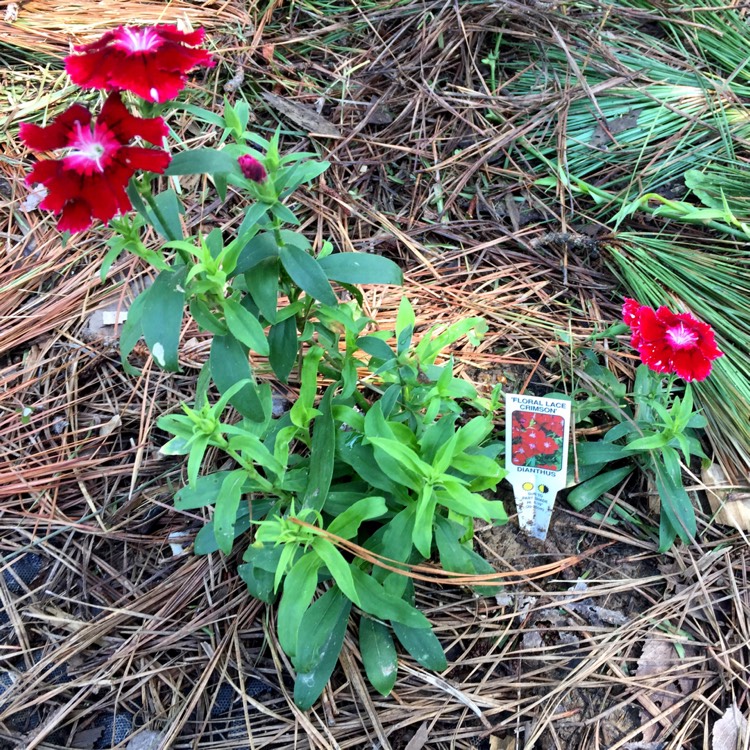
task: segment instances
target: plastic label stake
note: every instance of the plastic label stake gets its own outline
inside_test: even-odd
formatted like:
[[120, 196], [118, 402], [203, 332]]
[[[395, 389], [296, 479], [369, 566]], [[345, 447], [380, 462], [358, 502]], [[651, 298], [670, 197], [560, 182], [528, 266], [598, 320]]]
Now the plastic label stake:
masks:
[[506, 393], [506, 461], [507, 479], [513, 486], [520, 528], [533, 537], [544, 540], [547, 534], [556, 495], [567, 483], [567, 465], [571, 404], [567, 400]]

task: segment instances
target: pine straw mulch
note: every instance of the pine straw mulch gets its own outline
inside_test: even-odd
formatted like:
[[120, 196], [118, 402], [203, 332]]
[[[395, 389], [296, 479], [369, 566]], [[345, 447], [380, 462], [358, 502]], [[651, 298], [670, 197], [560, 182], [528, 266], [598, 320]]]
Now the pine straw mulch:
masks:
[[[540, 546], [509, 527], [478, 530], [477, 547], [501, 571], [516, 573], [498, 598], [478, 598], [460, 587], [419, 584], [418, 596], [449, 656], [450, 668], [438, 677], [403, 657], [393, 695], [381, 698], [365, 684], [355, 634], [350, 632], [334, 679], [313, 711], [301, 713], [291, 701], [290, 667], [276, 641], [273, 612], [249, 598], [231, 559], [193, 557], [188, 544], [204, 519], [199, 513], [176, 513], [170, 499], [184, 477], [182, 464], [157, 454], [163, 440], [153, 420], [190, 397], [209, 342], [194, 328], [185, 328], [181, 375], [162, 374], [139, 349], [131, 359], [143, 369], [139, 378], [122, 373], [114, 329], [90, 321], [95, 310], [124, 310], [149, 275], [133, 258], [120, 260], [104, 285], [97, 278], [103, 234], [94, 230], [63, 247], [48, 217], [20, 210], [23, 170], [30, 160], [12, 139], [16, 122], [64, 107], [71, 97], [57, 58], [69, 45], [122, 20], [153, 22], [155, 12], [205, 25], [221, 63], [195, 86], [194, 94], [204, 105], [220, 107], [222, 82], [243, 72], [247, 88], [287, 96], [328, 122], [341, 135], [309, 139], [283, 116], [289, 148], [318, 148], [333, 164], [318, 187], [301, 195], [306, 232], [314, 239], [329, 236], [340, 249], [377, 251], [399, 260], [407, 271], [406, 290], [368, 290], [367, 306], [385, 328], [393, 319], [402, 292], [408, 294], [423, 325], [482, 314], [491, 328], [480, 348], [454, 351], [461, 374], [486, 390], [499, 380], [510, 390], [549, 391], [570, 376], [569, 349], [559, 332], [578, 342], [617, 317], [616, 288], [595, 240], [567, 227], [561, 207], [541, 203], [527, 186], [522, 163], [505, 158], [520, 134], [513, 121], [532, 113], [523, 128], [542, 127], [564, 102], [531, 93], [526, 100], [491, 98], [507, 115], [502, 125], [483, 118], [490, 96], [478, 71], [499, 30], [518, 39], [548, 39], [550, 18], [562, 34], [569, 24], [603, 19], [596, 9], [572, 13], [544, 4], [437, 3], [299, 4], [288, 11], [229, 2], [75, 4], [75, 11], [39, 0], [21, 4], [18, 22], [0, 28], [11, 66], [1, 74], [13, 106], [2, 122], [8, 130], [0, 180], [5, 251], [0, 258], [0, 440], [0, 551], [6, 566], [31, 551], [43, 556], [42, 574], [26, 587], [0, 577], [0, 595], [7, 622], [0, 626], [0, 668], [13, 675], [0, 703], [0, 748], [90, 748], [102, 739], [98, 721], [105, 712], [128, 712], [135, 726], [165, 731], [164, 748], [310, 747], [325, 748], [689, 748], [709, 747], [712, 725], [734, 701], [747, 713], [749, 590], [746, 541], [700, 516], [701, 543], [658, 556], [644, 495], [632, 484], [621, 499], [633, 522], [573, 514], [560, 502], [548, 542]], [[241, 205], [235, 196], [220, 206], [210, 192], [185, 217], [192, 226], [236, 228]], [[258, 128], [274, 127], [275, 109], [259, 103], [253, 114]], [[522, 571], [548, 563], [553, 573], [536, 581]], [[627, 376], [630, 363], [612, 357], [610, 366]], [[179, 123], [182, 137], [211, 140]]]

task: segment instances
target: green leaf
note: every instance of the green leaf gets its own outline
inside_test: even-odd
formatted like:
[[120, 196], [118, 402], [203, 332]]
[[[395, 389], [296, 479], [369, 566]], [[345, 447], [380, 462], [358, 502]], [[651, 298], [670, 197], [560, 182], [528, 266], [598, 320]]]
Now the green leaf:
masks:
[[99, 275], [100, 282], [104, 283], [107, 275], [112, 265], [126, 248], [124, 241], [118, 237], [114, 237], [107, 241], [107, 243], [110, 247], [103, 260], [100, 268]]
[[[259, 223], [268, 210], [268, 205], [261, 202], [259, 202], [249, 206], [245, 211], [245, 215], [242, 222], [237, 230], [236, 235], [238, 239], [242, 240], [243, 236], [249, 233], [257, 231]], [[232, 270], [236, 268], [236, 263]], [[230, 272], [227, 268], [228, 274]]]
[[336, 281], [358, 285], [367, 284], [374, 284], [403, 285], [403, 273], [396, 263], [380, 255], [357, 252], [346, 252], [333, 254], [318, 260], [319, 264], [328, 278]]
[[318, 406], [319, 414], [314, 418], [311, 446], [309, 474], [308, 484], [302, 499], [302, 507], [311, 508], [322, 511], [330, 486], [334, 467], [336, 432], [332, 411], [332, 399], [334, 394], [335, 386], [331, 385], [326, 390]]
[[228, 473], [221, 485], [216, 501], [214, 517], [214, 534], [220, 550], [228, 556], [231, 552], [235, 536], [235, 526], [239, 505], [242, 495], [242, 488], [247, 476], [246, 470], [238, 469]]
[[181, 152], [174, 155], [168, 167], [164, 173], [166, 176], [198, 174], [234, 173], [240, 176], [241, 172], [236, 157], [224, 151], [208, 148], [199, 148]]
[[572, 507], [579, 511], [583, 509], [598, 499], [604, 494], [616, 486], [621, 482], [634, 470], [634, 466], [627, 466], [602, 473], [580, 484], [568, 493], [567, 500]]
[[329, 541], [321, 537], [317, 537], [313, 541], [311, 546], [313, 550], [321, 559], [341, 591], [355, 604], [360, 605], [360, 600], [349, 565], [336, 547]]
[[455, 424], [458, 414], [446, 414], [433, 423], [426, 426], [419, 440], [422, 455], [424, 459], [432, 464], [436, 471], [446, 471], [448, 463], [442, 469], [438, 469], [435, 459], [440, 452], [453, 451], [456, 445], [457, 437], [455, 433]]
[[619, 445], [595, 441], [597, 442], [579, 443], [576, 447], [577, 463], [582, 466], [610, 463], [628, 455], [624, 447]]
[[223, 128], [225, 124], [224, 118], [217, 114], [209, 110], [191, 104], [181, 103], [178, 108], [195, 116], [196, 119]]
[[[251, 545], [243, 555], [243, 559], [246, 564], [238, 566], [238, 572], [247, 585], [252, 596], [268, 603], [272, 603], [276, 597], [276, 591], [274, 587], [274, 574], [280, 562], [283, 546], [268, 546], [259, 547]], [[256, 512], [255, 504], [253, 504], [253, 519], [261, 518]], [[243, 518], [239, 517], [237, 526], [241, 524]]]
[[437, 502], [457, 513], [464, 515], [470, 518], [476, 517], [488, 521], [497, 520], [503, 523], [508, 520], [502, 502], [488, 500], [478, 493], [472, 492], [458, 480], [447, 476], [440, 479], [438, 486], [442, 485], [443, 489], [437, 491]]
[[163, 369], [175, 372], [179, 370], [178, 357], [178, 347], [184, 309], [185, 291], [183, 287], [187, 270], [183, 267], [175, 271], [164, 271], [160, 273], [148, 291], [141, 320], [144, 337], [155, 362]]
[[472, 342], [477, 340], [488, 328], [486, 321], [479, 317], [474, 317], [460, 320], [450, 325], [447, 329], [436, 335], [423, 337], [415, 350], [415, 355], [423, 365], [432, 364], [437, 356], [446, 348], [464, 336], [468, 337]]
[[672, 448], [665, 448], [662, 452], [663, 463], [657, 459], [653, 462], [651, 467], [654, 472], [656, 485], [661, 501], [661, 508], [662, 516], [666, 515], [672, 528], [684, 543], [690, 543], [697, 533], [697, 525], [694, 508], [689, 496], [683, 486], [681, 469], [677, 452]]
[[708, 423], [706, 418], [703, 414], [699, 413], [693, 413], [689, 418], [686, 425], [687, 428], [696, 429], [701, 429], [706, 427]]
[[290, 411], [290, 417], [293, 424], [304, 429], [309, 427], [310, 422], [317, 412], [313, 407], [315, 396], [317, 392], [317, 376], [319, 364], [325, 351], [315, 344], [307, 353], [303, 360], [299, 395]]
[[390, 593], [371, 575], [367, 574], [355, 565], [350, 565], [351, 571], [359, 598], [359, 605], [362, 610], [377, 617], [400, 623], [408, 627], [416, 629], [424, 628], [429, 630], [430, 624], [426, 617], [417, 609], [404, 600]]
[[188, 486], [182, 486], [175, 495], [174, 500], [175, 508], [179, 510], [194, 510], [205, 506], [214, 504], [219, 494], [222, 484], [226, 478], [232, 472], [226, 471], [221, 471], [200, 477], [192, 488]]
[[431, 485], [426, 485], [419, 490], [413, 534], [412, 537], [413, 544], [424, 558], [430, 558], [432, 549], [433, 522], [437, 503], [437, 495]]
[[[219, 546], [214, 533], [214, 523], [212, 520], [200, 529], [195, 539], [194, 546], [194, 553], [201, 556], [210, 554], [219, 551]], [[235, 538], [248, 531], [251, 525], [250, 516], [246, 514], [242, 514], [241, 508], [234, 527], [235, 534]]]
[[403, 296], [400, 301], [399, 308], [397, 314], [395, 331], [397, 338], [407, 329], [413, 330], [416, 320], [414, 310], [407, 296]]
[[[639, 432], [639, 427], [637, 423], [628, 420], [614, 426], [608, 430], [604, 436], [603, 440], [607, 443], [611, 444], [620, 439]], [[591, 443], [591, 445], [595, 445], [599, 443]]]
[[413, 474], [418, 477], [429, 477], [432, 472], [432, 468], [429, 464], [422, 460], [416, 452], [407, 446], [394, 439], [368, 436], [368, 440], [375, 446], [399, 463], [402, 467]]
[[[454, 523], [443, 517], [436, 517], [435, 538], [439, 553], [441, 566], [449, 571], [471, 574], [492, 574], [496, 572], [492, 566], [482, 557], [459, 541], [465, 530], [460, 524]], [[498, 585], [485, 585], [476, 587], [477, 592], [486, 596], [494, 596], [502, 587]]]
[[[238, 573], [246, 584], [251, 595], [256, 598], [267, 603], [273, 603], [276, 593], [274, 589], [274, 574], [270, 572], [251, 564], [240, 564], [237, 569]], [[278, 548], [280, 553], [282, 548]]]
[[276, 184], [278, 188], [283, 186], [282, 198], [286, 198], [290, 194], [300, 185], [306, 182], [310, 182], [324, 172], [331, 164], [326, 161], [310, 161], [299, 165], [298, 170], [283, 176], [281, 181], [281, 185]]
[[184, 237], [180, 220], [180, 215], [182, 211], [182, 207], [174, 190], [169, 189], [155, 195], [153, 199], [158, 211], [154, 211], [150, 206], [146, 208], [148, 221], [160, 235], [169, 241], [180, 240]]
[[190, 445], [190, 450], [188, 458], [187, 469], [188, 481], [190, 486], [194, 487], [196, 483], [202, 462], [204, 456], [210, 439], [209, 435], [198, 434], [194, 439]]
[[[264, 232], [254, 237], [248, 241], [239, 253], [234, 271], [234, 275], [247, 274], [263, 261], [276, 258], [279, 256], [277, 243], [273, 232]], [[253, 283], [251, 278], [248, 286]]]
[[275, 323], [277, 319], [278, 287], [279, 277], [279, 262], [277, 257], [271, 257], [260, 262], [249, 272], [245, 274], [247, 289], [256, 305], [265, 319], [270, 323]]
[[361, 350], [378, 360], [389, 361], [395, 358], [396, 354], [385, 341], [374, 336], [365, 336], [357, 339], [357, 345]]
[[326, 529], [329, 533], [345, 539], [351, 539], [355, 537], [361, 524], [366, 521], [381, 517], [388, 512], [384, 497], [379, 496], [371, 496], [356, 501], [343, 512], [336, 516]]
[[293, 659], [297, 652], [297, 647], [302, 619], [312, 600], [318, 581], [317, 572], [323, 562], [317, 554], [309, 552], [299, 558], [285, 577], [283, 594], [279, 604], [277, 616], [277, 630], [280, 643], [286, 654]]
[[142, 322], [147, 296], [150, 291], [149, 287], [137, 296], [129, 308], [127, 318], [122, 326], [120, 330], [120, 339], [119, 343], [121, 363], [125, 372], [131, 375], [138, 375], [141, 371], [129, 364], [127, 358], [132, 351], [143, 334]]
[[337, 437], [338, 456], [353, 468], [357, 475], [373, 487], [384, 492], [394, 493], [398, 490], [393, 478], [386, 473], [375, 461], [373, 447], [369, 445], [362, 445], [362, 437], [347, 431], [340, 431]]
[[269, 349], [269, 362], [275, 374], [282, 383], [286, 383], [297, 359], [298, 345], [296, 321], [294, 317], [289, 317], [271, 326], [268, 337]]
[[626, 450], [631, 451], [644, 451], [657, 450], [667, 445], [669, 441], [669, 437], [663, 433], [662, 433], [637, 438], [629, 442], [625, 447]]
[[276, 203], [270, 206], [271, 213], [281, 222], [291, 224], [297, 226], [301, 223], [296, 216], [288, 207], [281, 203]]
[[294, 688], [294, 701], [301, 710], [308, 710], [321, 694], [333, 671], [343, 644], [351, 607], [351, 603], [336, 586], [317, 599], [305, 614], [299, 629], [307, 635], [299, 643], [299, 653], [294, 663], [297, 670], [297, 677]]
[[189, 307], [190, 313], [200, 328], [218, 335], [227, 335], [228, 331], [223, 321], [216, 317], [206, 304], [198, 297], [193, 297], [190, 301]]
[[269, 355], [269, 346], [263, 328], [258, 320], [239, 303], [234, 298], [226, 298], [223, 302], [223, 306], [226, 322], [231, 334], [245, 346], [263, 356]]
[[450, 464], [450, 467], [468, 476], [479, 477], [487, 477], [498, 481], [504, 477], [504, 470], [497, 461], [481, 454], [472, 454], [462, 453], [453, 457]]
[[372, 619], [363, 617], [360, 621], [359, 630], [359, 639], [360, 651], [368, 679], [373, 686], [381, 695], [386, 696], [390, 693], [395, 683], [397, 676], [398, 659], [393, 639], [389, 630], [385, 625]]
[[[244, 379], [253, 379], [247, 352], [241, 343], [232, 336], [213, 336], [209, 361], [212, 377], [221, 394], [227, 391], [237, 382]], [[265, 414], [259, 393], [258, 385], [253, 382], [247, 385], [238, 393], [233, 396], [230, 402], [241, 415], [255, 422], [264, 422]]]
[[286, 271], [294, 283], [312, 297], [326, 305], [335, 306], [339, 303], [329, 282], [318, 261], [304, 251], [294, 245], [287, 244], [279, 249], [279, 256]]
[[447, 661], [441, 644], [431, 629], [418, 629], [406, 627], [397, 622], [393, 622], [392, 627], [399, 641], [411, 656], [420, 664], [430, 670], [438, 672], [444, 671], [447, 667]]

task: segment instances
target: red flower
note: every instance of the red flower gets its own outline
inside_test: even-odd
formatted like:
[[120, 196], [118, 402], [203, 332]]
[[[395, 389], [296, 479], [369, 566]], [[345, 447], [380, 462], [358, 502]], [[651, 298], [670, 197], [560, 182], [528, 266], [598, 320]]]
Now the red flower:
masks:
[[523, 444], [517, 444], [512, 447], [512, 463], [518, 465], [524, 465], [527, 460], [532, 457], [528, 452], [526, 448]]
[[537, 448], [539, 454], [548, 455], [552, 454], [558, 451], [560, 447], [558, 443], [553, 438], [545, 436], [538, 441]]
[[243, 155], [238, 158], [238, 163], [242, 172], [244, 177], [254, 182], [261, 183], [265, 181], [267, 177], [267, 173], [263, 164], [250, 155]]
[[26, 179], [27, 184], [42, 183], [49, 191], [39, 207], [61, 215], [57, 225], [59, 229], [75, 232], [88, 228], [96, 218], [103, 222], [132, 208], [125, 189], [131, 176], [139, 169], [160, 173], [165, 170], [171, 158], [164, 150], [127, 145], [136, 135], [153, 144], [160, 143], [167, 132], [167, 126], [161, 118], [139, 118], [131, 115], [122, 102], [119, 94], [114, 93], [109, 96], [96, 120], [92, 122], [92, 115], [85, 107], [76, 104], [58, 116], [46, 127], [25, 123], [20, 127], [20, 138], [30, 148], [37, 151], [66, 150], [61, 158], [37, 162]]
[[562, 416], [553, 414], [541, 414], [536, 416], [535, 423], [538, 427], [552, 433], [558, 437], [562, 437], [564, 430], [564, 420]]
[[555, 471], [559, 471], [560, 467], [558, 465], [542, 464], [541, 464], [537, 466], [537, 468], [542, 469]]
[[709, 325], [698, 320], [688, 313], [675, 314], [663, 305], [655, 310], [627, 298], [623, 307], [623, 319], [634, 330], [631, 342], [638, 351], [644, 364], [654, 371], [662, 373], [674, 373], [688, 382], [705, 379], [711, 372], [713, 360], [723, 355], [716, 345], [714, 332]]
[[533, 456], [539, 453], [539, 447], [544, 436], [540, 431], [533, 429], [528, 429], [521, 437], [523, 447], [524, 447], [528, 456]]
[[535, 416], [534, 412], [522, 411], [515, 411], [513, 414], [514, 427], [517, 429], [524, 429], [530, 426]]
[[190, 33], [180, 32], [175, 25], [157, 25], [152, 27], [122, 26], [107, 32], [96, 42], [74, 47], [76, 54], [68, 56], [65, 61], [66, 70], [74, 83], [86, 88], [114, 89], [131, 91], [147, 101], [162, 102], [175, 97], [185, 86], [187, 72], [199, 66], [214, 66], [209, 52], [195, 48], [202, 43], [205, 33], [203, 28]]

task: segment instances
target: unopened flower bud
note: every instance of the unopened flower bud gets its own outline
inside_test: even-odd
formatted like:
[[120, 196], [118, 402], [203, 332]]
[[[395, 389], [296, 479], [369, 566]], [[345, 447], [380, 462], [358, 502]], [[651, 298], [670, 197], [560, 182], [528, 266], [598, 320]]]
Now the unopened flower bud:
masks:
[[243, 174], [246, 178], [257, 183], [261, 183], [265, 181], [267, 177], [267, 173], [265, 168], [262, 163], [250, 155], [243, 155], [238, 158], [238, 163]]

